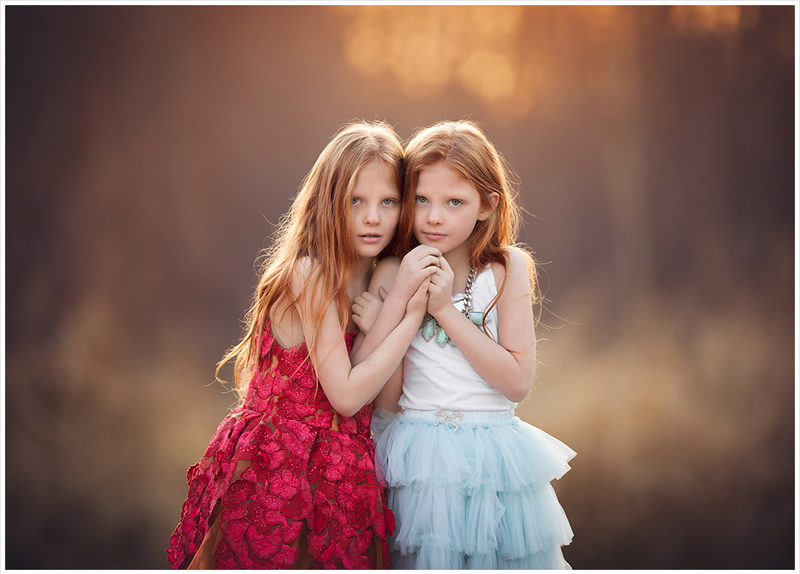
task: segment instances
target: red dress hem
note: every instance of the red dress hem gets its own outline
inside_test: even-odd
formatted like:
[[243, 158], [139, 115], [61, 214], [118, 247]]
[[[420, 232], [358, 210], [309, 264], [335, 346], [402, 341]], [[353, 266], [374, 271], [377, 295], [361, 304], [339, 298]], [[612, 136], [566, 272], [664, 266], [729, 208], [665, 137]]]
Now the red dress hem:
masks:
[[[385, 491], [375, 475], [374, 446], [369, 432], [373, 405], [367, 405], [352, 417], [341, 417], [334, 411], [318, 383], [304, 343], [289, 349], [279, 347], [267, 322], [262, 338], [258, 364], [243, 404], [226, 416], [218, 427], [201, 461], [187, 471], [188, 495], [182, 507], [180, 522], [171, 537], [167, 555], [173, 568], [187, 568], [211, 528], [217, 503], [220, 532], [213, 556], [214, 568], [292, 568], [298, 560], [301, 546], [310, 555], [314, 568], [337, 569], [372, 569], [389, 563], [386, 539], [394, 529], [394, 517], [385, 503]], [[348, 350], [352, 344], [354, 333], [346, 335]]]

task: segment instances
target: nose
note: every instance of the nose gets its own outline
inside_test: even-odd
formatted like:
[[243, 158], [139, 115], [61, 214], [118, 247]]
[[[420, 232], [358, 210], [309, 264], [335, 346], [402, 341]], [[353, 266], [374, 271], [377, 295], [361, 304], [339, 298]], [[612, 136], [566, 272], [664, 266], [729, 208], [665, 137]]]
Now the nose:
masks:
[[440, 224], [442, 221], [441, 212], [439, 208], [434, 206], [431, 206], [428, 211], [428, 223], [433, 224]]
[[365, 210], [364, 219], [364, 223], [371, 225], [377, 225], [380, 221], [380, 216], [378, 210], [374, 205]]

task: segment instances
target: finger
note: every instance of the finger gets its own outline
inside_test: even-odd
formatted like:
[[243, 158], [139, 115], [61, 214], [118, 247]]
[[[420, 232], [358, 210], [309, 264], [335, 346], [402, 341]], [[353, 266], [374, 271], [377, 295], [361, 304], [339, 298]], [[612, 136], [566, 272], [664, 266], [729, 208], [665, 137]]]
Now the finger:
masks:
[[408, 253], [420, 256], [431, 252], [435, 248], [428, 246], [420, 244]]
[[421, 297], [426, 297], [427, 295], [428, 286], [423, 283], [421, 283], [419, 287], [417, 289], [412, 297], [412, 299], [417, 299]]
[[386, 299], [387, 293], [383, 286], [379, 286], [378, 292], [381, 302], [382, 302]]
[[440, 262], [439, 259], [441, 258], [433, 254], [429, 254], [424, 257], [420, 262], [422, 267], [435, 266], [440, 268]]
[[432, 256], [437, 257], [441, 255], [441, 251], [437, 248], [423, 245], [419, 245], [408, 254], [414, 259], [419, 260], [424, 258], [428, 256]]
[[439, 266], [444, 270], [452, 273], [452, 269], [444, 256], [441, 256], [438, 258], [439, 262]]
[[440, 255], [436, 253], [427, 253], [422, 255], [415, 260], [422, 266], [432, 264], [439, 265], [439, 260]]
[[423, 279], [417, 289], [417, 291], [427, 291], [427, 290], [430, 285], [431, 281], [429, 276]]
[[441, 255], [441, 251], [437, 248], [432, 246], [426, 246], [422, 245], [424, 246], [419, 246], [426, 248], [421, 251], [425, 253], [431, 254], [437, 257]]
[[446, 280], [440, 276], [435, 274], [430, 276], [430, 281], [429, 290], [438, 292], [442, 291], [446, 288], [447, 284]]

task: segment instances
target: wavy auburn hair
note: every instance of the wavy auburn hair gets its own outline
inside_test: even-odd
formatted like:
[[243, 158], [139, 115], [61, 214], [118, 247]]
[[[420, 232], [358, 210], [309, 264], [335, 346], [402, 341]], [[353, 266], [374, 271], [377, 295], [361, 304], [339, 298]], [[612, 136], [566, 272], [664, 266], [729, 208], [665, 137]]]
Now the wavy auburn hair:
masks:
[[[282, 217], [274, 234], [272, 244], [260, 254], [260, 279], [250, 307], [245, 316], [245, 334], [238, 344], [231, 348], [216, 366], [216, 378], [224, 364], [234, 359], [235, 389], [243, 399], [250, 381], [244, 378], [256, 364], [261, 339], [270, 310], [280, 300], [286, 297], [287, 309], [296, 303], [309, 287], [315, 290], [313, 318], [319, 324], [331, 302], [336, 302], [343, 333], [348, 323], [350, 303], [346, 290], [358, 257], [351, 239], [350, 218], [351, 200], [357, 177], [363, 168], [374, 159], [381, 161], [390, 169], [398, 190], [402, 193], [403, 167], [403, 149], [397, 134], [388, 123], [356, 121], [348, 124], [339, 130], [321, 153], [311, 170], [305, 177], [289, 211]], [[290, 297], [292, 272], [304, 256], [319, 264], [297, 297]], [[380, 256], [400, 254], [398, 238], [396, 234]], [[315, 348], [316, 332], [311, 341], [306, 342], [310, 354]]]
[[[469, 261], [471, 266], [480, 270], [493, 261], [506, 267], [507, 248], [512, 247], [519, 249], [525, 257], [531, 283], [531, 294], [532, 304], [537, 302], [538, 285], [535, 262], [527, 246], [516, 242], [520, 221], [520, 209], [517, 202], [518, 190], [509, 166], [477, 124], [468, 120], [440, 122], [416, 132], [407, 144], [405, 150], [405, 174], [403, 200], [403, 215], [413, 218], [413, 212], [420, 173], [424, 168], [443, 160], [472, 184], [480, 195], [483, 206], [490, 206], [489, 195], [497, 192], [499, 199], [496, 207], [486, 220], [478, 221], [469, 239]], [[401, 243], [407, 250], [417, 245], [410, 225], [401, 225], [399, 231]], [[495, 305], [505, 287], [505, 281], [490, 307]]]

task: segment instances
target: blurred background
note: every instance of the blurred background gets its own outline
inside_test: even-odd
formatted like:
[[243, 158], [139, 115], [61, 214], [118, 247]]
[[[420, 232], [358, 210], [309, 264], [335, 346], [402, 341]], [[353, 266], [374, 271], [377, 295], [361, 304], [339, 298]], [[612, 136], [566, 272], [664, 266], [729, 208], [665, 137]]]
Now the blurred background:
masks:
[[517, 414], [576, 449], [573, 470], [554, 485], [576, 533], [565, 555], [575, 569], [795, 568], [795, 291], [794, 6], [155, 6], [5, 6], [6, 165], [5, 545], [8, 568], [61, 569], [166, 569], [165, 549], [186, 495], [185, 470], [196, 461], [236, 397], [214, 381], [214, 364], [241, 335], [241, 321], [257, 280], [253, 263], [319, 152], [343, 123], [356, 118], [388, 120], [403, 138], [438, 120], [467, 118], [479, 122], [518, 175], [526, 215], [521, 237], [537, 253], [544, 295], [537, 381]]

